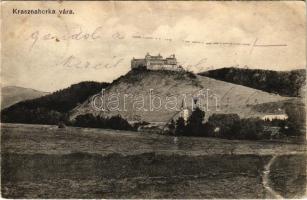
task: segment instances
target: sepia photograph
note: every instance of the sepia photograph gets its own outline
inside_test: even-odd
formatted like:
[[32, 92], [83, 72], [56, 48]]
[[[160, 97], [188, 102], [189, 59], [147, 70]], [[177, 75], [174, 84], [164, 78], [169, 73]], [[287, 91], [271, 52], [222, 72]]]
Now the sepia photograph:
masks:
[[306, 1], [25, 1], [1, 1], [1, 110], [0, 114], [1, 146], [1, 197], [11, 199], [266, 199], [307, 199], [306, 102]]

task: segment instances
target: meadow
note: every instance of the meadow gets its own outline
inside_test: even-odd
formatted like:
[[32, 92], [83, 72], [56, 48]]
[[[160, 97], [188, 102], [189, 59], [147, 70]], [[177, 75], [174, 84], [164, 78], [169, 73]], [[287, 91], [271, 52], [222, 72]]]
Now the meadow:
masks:
[[[301, 197], [305, 195], [306, 185], [306, 149], [304, 143], [300, 143], [269, 141], [244, 141], [191, 137], [176, 137], [136, 132], [68, 127], [61, 129], [56, 126], [42, 125], [1, 124], [1, 153], [2, 159], [1, 166], [1, 183], [2, 196], [8, 198], [277, 198], [277, 194], [283, 197], [290, 198]], [[274, 157], [274, 162], [270, 162]]]

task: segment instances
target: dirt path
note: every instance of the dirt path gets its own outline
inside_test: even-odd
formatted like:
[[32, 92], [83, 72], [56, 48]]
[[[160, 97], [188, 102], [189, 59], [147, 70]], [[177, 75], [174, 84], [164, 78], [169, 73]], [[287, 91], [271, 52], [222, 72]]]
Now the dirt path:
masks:
[[285, 199], [282, 196], [275, 191], [274, 190], [274, 189], [270, 187], [270, 183], [269, 176], [271, 166], [274, 162], [278, 156], [276, 155], [274, 155], [270, 160], [267, 165], [265, 165], [263, 173], [262, 182], [264, 187], [267, 192], [267, 194], [266, 198]]

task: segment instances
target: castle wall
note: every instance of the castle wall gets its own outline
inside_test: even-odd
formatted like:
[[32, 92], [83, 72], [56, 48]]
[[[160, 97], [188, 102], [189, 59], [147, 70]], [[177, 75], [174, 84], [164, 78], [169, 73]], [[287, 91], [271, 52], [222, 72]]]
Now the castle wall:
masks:
[[146, 66], [146, 64], [145, 59], [133, 59], [131, 62], [131, 68], [133, 69], [137, 68], [141, 66]]
[[180, 71], [180, 67], [179, 69], [177, 65], [172, 65], [162, 64], [160, 65], [151, 65], [147, 66], [147, 69], [154, 70], [169, 70], [176, 71]]

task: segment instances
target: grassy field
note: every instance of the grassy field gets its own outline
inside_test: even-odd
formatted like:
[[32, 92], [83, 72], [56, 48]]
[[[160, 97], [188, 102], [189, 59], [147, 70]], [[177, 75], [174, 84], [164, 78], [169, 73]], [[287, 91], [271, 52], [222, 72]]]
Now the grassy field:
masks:
[[12, 198], [274, 198], [263, 185], [263, 175], [264, 167], [275, 154], [279, 156], [272, 165], [270, 175], [270, 187], [285, 197], [300, 197], [305, 194], [306, 178], [306, 165], [305, 144], [284, 143], [257, 141], [236, 141], [208, 138], [189, 138], [183, 137], [177, 138], [166, 136], [122, 131], [74, 128], [59, 129], [55, 126], [36, 125], [2, 124], [1, 146], [2, 162], [2, 180], [1, 188], [3, 197]]

